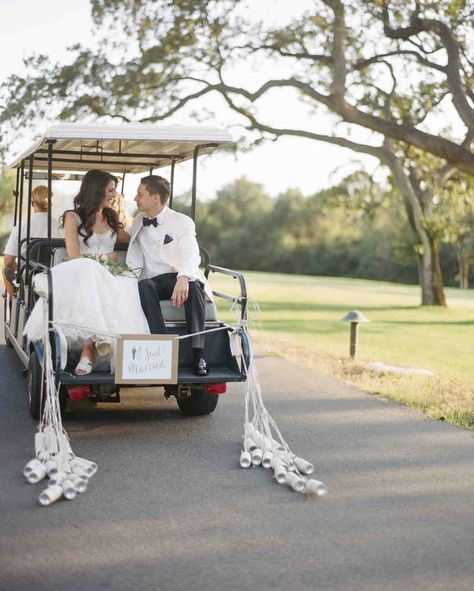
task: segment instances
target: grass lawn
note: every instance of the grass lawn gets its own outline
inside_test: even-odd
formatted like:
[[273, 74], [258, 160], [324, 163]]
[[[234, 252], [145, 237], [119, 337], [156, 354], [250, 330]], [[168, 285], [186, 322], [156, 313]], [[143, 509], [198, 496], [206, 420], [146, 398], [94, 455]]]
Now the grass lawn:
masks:
[[[331, 373], [366, 390], [412, 406], [437, 419], [444, 420], [466, 427], [474, 428], [474, 292], [447, 288], [448, 308], [419, 307], [420, 291], [418, 287], [382, 282], [340, 278], [245, 272], [250, 298], [259, 305], [260, 311], [256, 313], [250, 309], [250, 317], [256, 320], [260, 328], [253, 331], [256, 344], [267, 352], [279, 355], [326, 373]], [[340, 320], [348, 311], [355, 308], [360, 309], [371, 322], [360, 325], [358, 354], [355, 362], [349, 359], [349, 324]], [[436, 373], [434, 377], [378, 373], [365, 369], [366, 363], [380, 361], [390, 365], [428, 369]], [[212, 280], [213, 288], [235, 294], [235, 280], [213, 274]], [[236, 316], [228, 312], [225, 304], [220, 307], [222, 316], [230, 321]]]

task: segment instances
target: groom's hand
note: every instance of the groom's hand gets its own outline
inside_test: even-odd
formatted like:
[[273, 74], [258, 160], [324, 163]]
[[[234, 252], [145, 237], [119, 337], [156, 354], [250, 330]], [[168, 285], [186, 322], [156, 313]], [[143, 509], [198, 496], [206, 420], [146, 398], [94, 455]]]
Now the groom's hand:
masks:
[[177, 279], [171, 298], [172, 302], [174, 306], [179, 308], [184, 304], [188, 297], [189, 289], [189, 281], [188, 277], [184, 276], [179, 276]]

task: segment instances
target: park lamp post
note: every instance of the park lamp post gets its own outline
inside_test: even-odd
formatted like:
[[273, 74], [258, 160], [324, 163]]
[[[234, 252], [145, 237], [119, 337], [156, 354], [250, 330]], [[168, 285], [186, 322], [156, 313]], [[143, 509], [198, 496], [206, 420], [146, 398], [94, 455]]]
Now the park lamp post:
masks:
[[357, 351], [358, 329], [358, 324], [363, 323], [370, 322], [359, 310], [352, 310], [341, 319], [342, 321], [351, 322], [350, 333], [350, 356], [353, 360], [356, 356]]

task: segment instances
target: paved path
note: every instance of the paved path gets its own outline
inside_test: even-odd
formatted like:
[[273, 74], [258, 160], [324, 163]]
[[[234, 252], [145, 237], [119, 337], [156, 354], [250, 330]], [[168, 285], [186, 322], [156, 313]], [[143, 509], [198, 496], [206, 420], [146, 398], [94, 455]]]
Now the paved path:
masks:
[[120, 405], [102, 405], [96, 409], [79, 409], [65, 422], [75, 452], [98, 462], [99, 471], [83, 496], [42, 509], [36, 502], [41, 487], [28, 485], [21, 476], [21, 468], [31, 456], [34, 426], [27, 413], [24, 380], [14, 353], [0, 345], [0, 410], [2, 419], [0, 435], [0, 590], [9, 591], [159, 590], [164, 591], [298, 591], [302, 590], [353, 591], [471, 591], [474, 587], [474, 433], [428, 419], [419, 413], [361, 392], [356, 389], [273, 357], [257, 359], [266, 403], [294, 451], [317, 464], [319, 477], [329, 486], [329, 496], [315, 502], [272, 482], [270, 472], [259, 468], [245, 471], [238, 468], [239, 444], [243, 420], [243, 386], [231, 387], [212, 416], [194, 419], [181, 417], [173, 400], [165, 401], [158, 390], [127, 390]]

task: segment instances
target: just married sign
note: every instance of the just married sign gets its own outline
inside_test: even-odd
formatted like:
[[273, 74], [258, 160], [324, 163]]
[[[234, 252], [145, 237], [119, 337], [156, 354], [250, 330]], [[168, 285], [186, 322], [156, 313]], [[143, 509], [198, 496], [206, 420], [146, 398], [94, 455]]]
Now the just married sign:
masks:
[[177, 384], [178, 357], [178, 345], [179, 341], [175, 339], [176, 335], [135, 335], [122, 335], [117, 342], [115, 370], [115, 382], [119, 384]]

